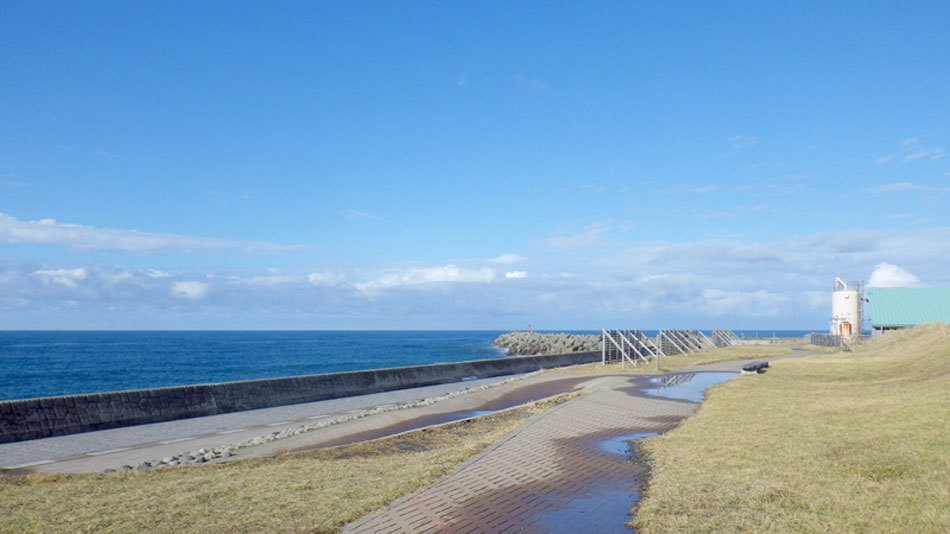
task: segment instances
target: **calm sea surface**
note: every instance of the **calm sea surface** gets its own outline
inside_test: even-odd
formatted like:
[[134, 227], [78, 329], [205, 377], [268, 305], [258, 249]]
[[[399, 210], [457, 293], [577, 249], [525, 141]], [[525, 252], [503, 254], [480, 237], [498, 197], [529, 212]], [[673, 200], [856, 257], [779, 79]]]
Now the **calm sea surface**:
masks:
[[[503, 331], [83, 331], [0, 331], [0, 400], [28, 398], [303, 375], [505, 357], [491, 342]], [[772, 332], [745, 331], [746, 337], [771, 337]], [[780, 330], [779, 337], [796, 337], [805, 332]]]

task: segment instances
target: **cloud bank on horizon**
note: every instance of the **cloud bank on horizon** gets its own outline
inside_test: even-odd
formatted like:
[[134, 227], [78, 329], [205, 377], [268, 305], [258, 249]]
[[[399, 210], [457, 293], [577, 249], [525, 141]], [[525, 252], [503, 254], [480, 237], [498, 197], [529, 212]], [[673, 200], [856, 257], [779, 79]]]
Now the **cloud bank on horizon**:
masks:
[[950, 6], [857, 8], [817, 2], [762, 11], [739, 5], [708, 10], [695, 6], [546, 6], [540, 16], [534, 6], [488, 2], [476, 6], [415, 4], [409, 5], [190, 6], [173, 10], [160, 5], [13, 5], [0, 22], [3, 36], [0, 123], [0, 328], [411, 329], [572, 329], [685, 327], [755, 329], [825, 329], [834, 277], [885, 287], [950, 286], [950, 187], [948, 66], [921, 60], [921, 51], [950, 49], [944, 27]]
[[[567, 255], [554, 263], [509, 252], [493, 258], [453, 260], [449, 263], [396, 262], [352, 267], [324, 264], [316, 271], [273, 267], [247, 272], [230, 266], [199, 269], [180, 266], [168, 269], [165, 248], [146, 253], [134, 246], [122, 263], [106, 264], [67, 254], [66, 267], [7, 260], [0, 264], [0, 304], [8, 315], [6, 324], [16, 326], [17, 317], [43, 321], [47, 315], [60, 318], [55, 328], [150, 328], [494, 328], [520, 327], [529, 321], [566, 329], [594, 329], [624, 321], [646, 327], [740, 325], [775, 329], [789, 323], [801, 328], [818, 327], [826, 314], [831, 293], [827, 275], [841, 272], [858, 273], [868, 265], [875, 266], [866, 278], [873, 287], [915, 287], [923, 284], [917, 276], [879, 259], [896, 255], [924, 270], [932, 280], [947, 281], [941, 267], [932, 263], [934, 244], [940, 244], [939, 257], [950, 255], [950, 229], [916, 232], [849, 232], [798, 237], [753, 244], [722, 240], [686, 243], [626, 243], [578, 253], [570, 245]], [[110, 229], [94, 241], [105, 250], [124, 249], [107, 243], [111, 236], [125, 244], [126, 234]], [[36, 233], [34, 242], [18, 236], [16, 244], [51, 244]], [[0, 242], [11, 243], [10, 233], [0, 226]], [[173, 255], [191, 258], [195, 255], [189, 248]], [[266, 258], [276, 266], [286, 261], [279, 256]], [[286, 247], [283, 254], [294, 256], [301, 249]], [[240, 252], [252, 258], [248, 248], [238, 246]], [[55, 245], [71, 251], [67, 243]], [[160, 261], [162, 268], [149, 266]]]
[[882, 262], [875, 267], [868, 280], [867, 287], [892, 288], [911, 288], [921, 286], [921, 280], [912, 274], [897, 266]]

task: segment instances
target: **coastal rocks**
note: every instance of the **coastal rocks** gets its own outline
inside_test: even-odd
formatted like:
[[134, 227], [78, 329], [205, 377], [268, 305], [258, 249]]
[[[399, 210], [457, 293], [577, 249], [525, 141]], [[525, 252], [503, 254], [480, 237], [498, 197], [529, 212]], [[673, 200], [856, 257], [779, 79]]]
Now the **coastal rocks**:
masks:
[[[145, 461], [134, 467], [127, 465], [122, 466], [118, 471], [145, 471], [157, 468], [200, 464], [234, 456], [233, 447], [225, 447], [210, 449], [204, 448], [179, 455], [163, 457], [161, 460]], [[104, 473], [113, 473], [117, 471], [116, 469], [107, 469]]]
[[493, 344], [506, 350], [507, 355], [549, 355], [585, 352], [592, 352], [601, 350], [601, 338], [597, 335], [579, 335], [563, 333], [554, 334], [525, 331], [513, 331], [495, 338]]

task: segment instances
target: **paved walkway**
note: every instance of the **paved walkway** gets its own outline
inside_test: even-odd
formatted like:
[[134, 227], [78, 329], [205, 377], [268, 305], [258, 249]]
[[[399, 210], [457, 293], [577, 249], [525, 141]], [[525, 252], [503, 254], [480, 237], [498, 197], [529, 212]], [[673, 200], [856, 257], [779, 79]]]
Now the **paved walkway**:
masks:
[[610, 532], [623, 531], [630, 507], [636, 500], [638, 468], [617, 445], [618, 438], [664, 430], [695, 411], [696, 403], [640, 396], [630, 390], [631, 378], [612, 378], [597, 381], [594, 392], [565, 403], [528, 424], [486, 453], [462, 466], [451, 475], [378, 513], [349, 526], [347, 531], [384, 533], [405, 532]]
[[[639, 464], [631, 461], [625, 441], [665, 431], [695, 411], [699, 403], [650, 395], [643, 377], [613, 376], [601, 378], [587, 385], [590, 392], [541, 415], [521, 427], [500, 443], [461, 466], [442, 480], [344, 528], [344, 532], [405, 533], [443, 532], [450, 533], [498, 532], [628, 532], [629, 511], [639, 498], [638, 484], [644, 475]], [[738, 372], [746, 361], [700, 366], [688, 372], [715, 371]]]
[[[0, 468], [18, 468], [41, 472], [100, 471], [197, 448], [222, 446], [307, 423], [340, 417], [353, 419], [283, 440], [241, 450], [239, 456], [271, 455], [281, 451], [316, 448], [364, 440], [473, 415], [474, 411], [497, 410], [581, 388], [589, 392], [529, 421], [499, 443], [463, 465], [446, 478], [344, 528], [350, 532], [551, 532], [624, 532], [630, 507], [638, 500], [639, 464], [630, 460], [627, 440], [666, 430], [696, 410], [698, 402], [659, 396], [660, 387], [641, 375], [573, 375], [569, 373], [546, 373], [529, 375], [406, 390], [343, 399], [0, 445]], [[679, 375], [709, 371], [737, 372], [745, 362], [736, 361], [690, 368]], [[394, 405], [448, 394], [456, 396], [397, 410]], [[793, 357], [811, 355], [797, 350]]]

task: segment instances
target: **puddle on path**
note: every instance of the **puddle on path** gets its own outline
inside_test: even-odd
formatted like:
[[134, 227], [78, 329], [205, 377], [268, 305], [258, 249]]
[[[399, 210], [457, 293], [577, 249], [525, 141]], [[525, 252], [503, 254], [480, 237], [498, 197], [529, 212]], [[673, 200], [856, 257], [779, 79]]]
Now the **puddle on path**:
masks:
[[702, 402], [704, 398], [704, 391], [708, 388], [719, 384], [731, 378], [739, 376], [739, 373], [729, 372], [699, 372], [697, 373], [683, 373], [651, 378], [646, 386], [639, 388], [644, 394], [671, 399], [695, 402]]
[[453, 422], [491, 414], [503, 410], [552, 396], [573, 391], [582, 384], [593, 379], [589, 376], [553, 380], [539, 383], [515, 384], [509, 392], [497, 398], [481, 402], [476, 409], [423, 415], [401, 419], [399, 410], [390, 413], [394, 421], [383, 427], [358, 432], [353, 434], [300, 446], [288, 445], [287, 451], [302, 452], [314, 449], [347, 445], [384, 437], [425, 427]]
[[[589, 486], [586, 491], [552, 499], [550, 508], [534, 516], [532, 525], [540, 526], [541, 531], [560, 531], [580, 529], [586, 532], [631, 533], [636, 531], [624, 524], [631, 519], [630, 510], [641, 498], [640, 487], [642, 476], [636, 476], [637, 470], [646, 468], [637, 463], [631, 441], [657, 435], [666, 428], [658, 427], [654, 430], [600, 437], [593, 443], [598, 449], [623, 458], [623, 466], [605, 458], [604, 462], [614, 464], [612, 475], [627, 475], [615, 476], [601, 474], [596, 483]], [[683, 373], [650, 378], [635, 388], [639, 394], [693, 402], [703, 402], [706, 389], [740, 374], [731, 372], [701, 372], [697, 373]]]
[[631, 519], [629, 510], [641, 498], [641, 493], [637, 489], [637, 484], [632, 482], [625, 485], [600, 486], [581, 496], [571, 496], [560, 499], [552, 508], [540, 515], [534, 524], [543, 532], [566, 532], [629, 533], [636, 531], [624, 524]]
[[[595, 442], [598, 449], [624, 458], [624, 466], [615, 463], [615, 475], [623, 473], [627, 476], [600, 476], [595, 484], [591, 484], [586, 491], [555, 499], [554, 505], [535, 517], [535, 525], [539, 525], [542, 531], [563, 531], [578, 528], [588, 532], [605, 532], [630, 533], [636, 531], [624, 524], [631, 519], [630, 510], [641, 498], [640, 487], [641, 477], [633, 475], [644, 466], [630, 461], [635, 459], [631, 441], [656, 435], [666, 428], [658, 428], [653, 431], [645, 431], [602, 437]], [[693, 402], [703, 402], [706, 389], [740, 374], [731, 372], [699, 372], [676, 374], [651, 378], [635, 389], [641, 394]], [[604, 460], [610, 464], [619, 460]]]
[[[525, 491], [529, 494], [539, 493], [544, 495], [543, 500], [534, 503], [534, 509], [526, 513], [522, 511], [521, 520], [528, 530], [538, 532], [571, 532], [630, 533], [636, 531], [625, 524], [632, 519], [631, 509], [641, 498], [640, 486], [647, 472], [644, 464], [636, 461], [631, 441], [659, 434], [659, 429], [634, 432], [620, 429], [606, 430], [580, 438], [571, 438], [557, 441], [557, 463], [563, 462], [564, 478], [561, 482], [549, 480], [524, 488], [510, 489], [506, 491]], [[573, 489], [562, 490], [565, 486]]]
[[406, 420], [405, 422], [409, 427], [416, 426], [420, 427], [453, 422], [479, 417], [494, 413], [498, 410], [476, 410], [460, 411], [437, 414], [433, 414], [428, 416]]
[[608, 452], [621, 455], [628, 456], [632, 454], [630, 441], [657, 435], [660, 433], [656, 431], [650, 432], [641, 432], [620, 436], [613, 437], [600, 442], [600, 448]]

